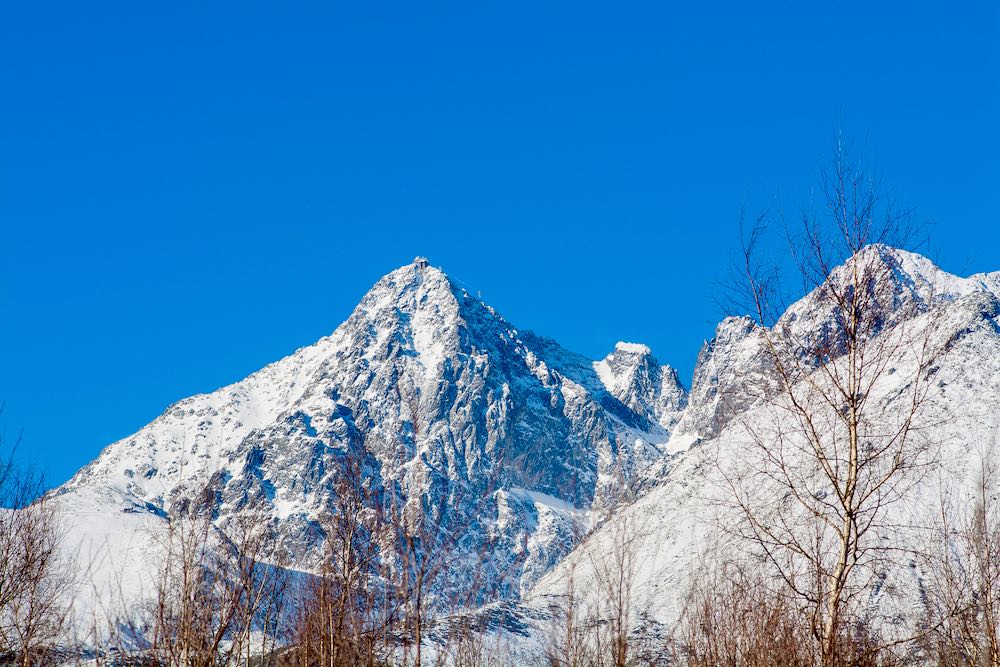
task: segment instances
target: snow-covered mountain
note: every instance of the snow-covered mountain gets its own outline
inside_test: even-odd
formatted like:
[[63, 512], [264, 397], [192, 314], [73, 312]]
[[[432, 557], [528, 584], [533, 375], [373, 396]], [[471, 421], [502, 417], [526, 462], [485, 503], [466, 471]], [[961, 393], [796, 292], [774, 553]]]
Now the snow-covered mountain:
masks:
[[[768, 385], [774, 381], [774, 372], [760, 331], [755, 329], [753, 320], [746, 316], [726, 317], [717, 327], [714, 337], [703, 345], [699, 354], [688, 400], [690, 407], [684, 413], [675, 431], [678, 441], [685, 443], [718, 435], [734, 416], [743, 412], [771, 393]], [[867, 247], [856, 260], [870, 275], [878, 277], [892, 293], [882, 300], [889, 310], [881, 316], [883, 329], [889, 330], [901, 322], [927, 310], [933, 304], [947, 304], [970, 294], [981, 292], [1000, 294], [1000, 271], [962, 278], [943, 271], [926, 258], [913, 253], [878, 244]], [[835, 329], [833, 307], [820, 294], [826, 287], [849, 279], [849, 263], [834, 268], [826, 282], [788, 307], [773, 326], [791, 331], [790, 337], [801, 342], [822, 338]]]
[[[128, 571], [134, 595], [148, 576], [153, 533], [190, 496], [209, 498], [216, 521], [222, 526], [246, 509], [263, 507], [306, 567], [316, 563], [324, 534], [316, 518], [333, 503], [333, 488], [349, 455], [364, 454], [373, 483], [399, 494], [402, 503], [449, 507], [448, 526], [465, 554], [438, 584], [442, 594], [459, 589], [476, 575], [485, 585], [478, 601], [520, 598], [539, 611], [564, 590], [570, 574], [581, 591], [593, 586], [597, 555], [609, 552], [625, 521], [639, 532], [634, 611], [664, 624], [676, 617], [680, 593], [701, 564], [701, 546], [711, 539], [720, 462], [740, 461], [747, 445], [744, 423], [767, 416], [774, 378], [759, 330], [749, 318], [726, 318], [700, 351], [689, 393], [671, 367], [659, 364], [645, 345], [621, 342], [604, 360], [592, 361], [561, 348], [556, 342], [519, 330], [440, 271], [419, 261], [383, 276], [336, 332], [231, 386], [180, 401], [135, 435], [113, 444], [57, 492], [69, 517], [70, 544], [113, 563], [102, 571]], [[951, 470], [966, 470], [972, 445], [969, 435], [996, 444], [1000, 396], [1000, 272], [962, 278], [943, 272], [922, 256], [875, 245], [864, 252], [891, 275], [892, 307], [884, 316], [884, 332], [934, 313], [947, 344], [930, 401], [949, 416], [935, 432]], [[826, 335], [832, 314], [815, 291], [791, 305], [775, 324], [805, 339]], [[919, 571], [898, 572], [900, 590], [919, 590]], [[95, 599], [107, 594], [111, 580], [97, 567]], [[898, 388], [891, 381], [880, 388], [888, 412]], [[843, 280], [843, 266], [829, 280]]]
[[682, 415], [687, 403], [687, 393], [680, 381], [676, 370], [667, 365], [660, 366], [652, 355], [650, 348], [642, 344], [619, 342], [612, 353], [602, 360], [593, 364], [594, 368], [607, 390], [630, 409], [663, 429], [665, 433], [670, 433]]
[[[637, 622], [671, 625], [679, 617], [684, 593], [696, 577], [703, 576], [710, 557], [732, 556], [740, 549], [729, 534], [740, 517], [732, 512], [732, 482], [744, 469], [753, 449], [753, 430], [786, 424], [795, 416], [766, 399], [769, 362], [761, 347], [761, 333], [748, 318], [728, 318], [719, 325], [714, 339], [705, 343], [699, 356], [687, 408], [675, 430], [670, 448], [688, 447], [671, 458], [654, 487], [594, 530], [580, 546], [548, 573], [525, 596], [527, 607], [545, 610], [552, 599], [564, 595], [570, 582], [577, 597], [599, 590], [602, 569], [625, 535], [634, 551], [633, 613]], [[944, 494], [967, 491], [983, 448], [1000, 455], [1000, 272], [962, 278], [946, 273], [919, 255], [875, 245], [864, 252], [891, 269], [892, 308], [878, 337], [898, 335], [904, 321], [910, 331], [930, 331], [929, 344], [942, 352], [929, 372], [934, 375], [920, 421], [914, 425], [933, 453], [919, 483], [901, 503], [891, 505], [891, 524], [905, 527], [896, 532], [879, 531], [879, 539], [891, 539], [900, 553], [920, 553], [928, 538], [927, 531], [908, 531], [906, 527], [932, 525]], [[870, 591], [870, 617], [891, 627], [910, 628], [922, 619], [921, 598], [928, 584], [927, 573], [915, 557], [894, 566], [886, 565]], [[872, 389], [871, 400], [888, 423], [907, 411], [917, 349], [901, 344], [890, 361], [884, 380]], [[831, 315], [814, 292], [791, 305], [774, 326], [796, 327], [800, 337], [819, 336]], [[766, 524], [767, 498], [775, 509], [784, 501], [781, 488], [764, 484], [749, 491], [766, 502], [760, 520]], [[845, 270], [840, 266], [829, 278], [837, 281]], [[966, 511], [972, 504], [959, 500], [956, 508]], [[809, 381], [825, 382], [821, 374]]]
[[[658, 459], [687, 398], [672, 368], [659, 366], [645, 347], [621, 344], [606, 360], [595, 364], [550, 340], [520, 331], [437, 269], [420, 260], [385, 275], [362, 299], [350, 317], [333, 334], [228, 387], [177, 402], [139, 432], [109, 446], [57, 492], [70, 517], [71, 542], [86, 551], [136, 563], [123, 569], [137, 572], [148, 565], [148, 534], [192, 498], [208, 498], [217, 524], [224, 525], [245, 509], [263, 509], [280, 531], [298, 563], [307, 568], [318, 563], [324, 532], [317, 518], [333, 505], [334, 486], [349, 456], [364, 456], [372, 484], [398, 494], [402, 504], [449, 508], [442, 527], [468, 556], [439, 581], [439, 588], [460, 590], [473, 575], [486, 584], [480, 599], [517, 597], [567, 554], [592, 517], [608, 513], [651, 462]], [[134, 546], [134, 556], [119, 543], [123, 539]]]

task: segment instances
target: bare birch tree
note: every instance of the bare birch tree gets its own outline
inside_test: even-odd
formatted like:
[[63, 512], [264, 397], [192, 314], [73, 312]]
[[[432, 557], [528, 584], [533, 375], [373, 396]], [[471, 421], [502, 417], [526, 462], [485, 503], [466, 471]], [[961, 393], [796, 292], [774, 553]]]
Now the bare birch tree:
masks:
[[611, 541], [608, 549], [592, 556], [592, 566], [596, 577], [598, 612], [601, 622], [598, 637], [598, 652], [608, 658], [607, 664], [613, 667], [626, 667], [635, 663], [634, 652], [630, 642], [634, 619], [635, 605], [633, 590], [638, 563], [638, 536], [636, 522], [626, 511], [613, 519], [609, 529]]
[[696, 573], [685, 599], [681, 616], [668, 642], [670, 657], [675, 664], [691, 667], [714, 667], [718, 665], [729, 665], [747, 667], [812, 667], [816, 661], [808, 626], [800, 621], [799, 610], [788, 598], [769, 589], [764, 578], [754, 573], [751, 565], [736, 563], [724, 563], [718, 567], [712, 566]]
[[[728, 529], [769, 565], [783, 591], [805, 616], [823, 666], [841, 665], [861, 642], [878, 649], [879, 641], [857, 638], [867, 630], [857, 603], [892, 562], [899, 535], [890, 511], [917, 483], [933, 456], [934, 444], [925, 437], [923, 411], [930, 389], [933, 364], [942, 350], [924, 313], [934, 313], [932, 288], [907, 296], [896, 278], [899, 267], [890, 246], [905, 246], [913, 236], [910, 212], [898, 209], [872, 171], [853, 159], [839, 137], [830, 166], [821, 171], [820, 180], [824, 214], [803, 213], [796, 233], [786, 224], [793, 274], [810, 295], [808, 303], [786, 313], [788, 284], [781, 263], [769, 266], [763, 258], [762, 241], [770, 218], [763, 214], [743, 236], [742, 252], [737, 263], [743, 306], [752, 315], [770, 385], [763, 388], [766, 405], [739, 418], [752, 445], [738, 464], [723, 470], [730, 502], [742, 520]], [[889, 375], [899, 392], [893, 396], [893, 410], [888, 410], [883, 390]]]
[[[419, 667], [423, 665], [423, 646], [429, 621], [434, 614], [446, 611], [443, 607], [446, 598], [433, 599], [436, 585], [450, 567], [455, 566], [459, 543], [465, 529], [465, 519], [454, 509], [461, 506], [464, 493], [461, 483], [442, 479], [438, 497], [435, 501], [427, 494], [414, 495], [404, 504], [397, 504], [401, 494], [394, 491], [389, 506], [389, 520], [387, 524], [391, 530], [391, 549], [394, 565], [388, 572], [397, 589], [396, 594], [403, 612], [407, 639], [403, 659], [404, 663]], [[476, 600], [475, 586], [477, 579], [470, 581], [466, 599]]]
[[589, 664], [590, 655], [593, 649], [589, 644], [591, 621], [585, 610], [577, 590], [575, 562], [568, 565], [565, 590], [562, 596], [550, 609], [554, 622], [544, 650], [548, 667], [584, 667]]
[[149, 654], [164, 665], [183, 667], [214, 667], [218, 665], [247, 665], [274, 648], [281, 633], [280, 627], [284, 612], [285, 576], [274, 532], [265, 517], [250, 510], [235, 519], [227, 531], [214, 526], [210, 514], [183, 502], [168, 524], [166, 534], [160, 541], [161, 553], [155, 594], [147, 623], [133, 623], [137, 627], [148, 626]]
[[611, 518], [604, 533], [607, 541], [591, 546], [587, 553], [589, 566], [586, 577], [578, 577], [574, 561], [569, 563], [565, 592], [550, 608], [553, 624], [544, 652], [547, 663], [552, 667], [626, 667], [657, 663], [655, 657], [640, 654], [634, 642], [637, 636], [636, 618], [638, 610], [634, 592], [636, 574], [640, 565], [639, 545], [645, 526], [634, 517], [626, 511]]

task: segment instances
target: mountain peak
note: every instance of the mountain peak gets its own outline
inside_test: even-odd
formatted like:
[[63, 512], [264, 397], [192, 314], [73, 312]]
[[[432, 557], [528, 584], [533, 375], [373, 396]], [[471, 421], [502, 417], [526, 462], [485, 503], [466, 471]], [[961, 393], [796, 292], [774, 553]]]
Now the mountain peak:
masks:
[[593, 363], [593, 367], [605, 388], [632, 411], [645, 417], [653, 424], [657, 424], [669, 434], [679, 419], [687, 401], [687, 392], [681, 384], [675, 370], [667, 365], [660, 366], [649, 347], [643, 344], [618, 341], [614, 351], [602, 360]]
[[418, 257], [412, 263], [404, 265], [382, 276], [362, 298], [348, 322], [359, 317], [370, 317], [380, 312], [412, 315], [419, 311], [438, 309], [445, 307], [449, 310], [456, 310], [460, 301], [466, 296], [466, 291], [440, 269], [432, 266], [423, 257]]
[[945, 271], [928, 258], [918, 253], [880, 243], [875, 243], [864, 247], [838, 267], [834, 268], [825, 283], [849, 280], [851, 268], [860, 265], [868, 271], [888, 272], [897, 294], [908, 294], [910, 298], [923, 302], [940, 301], [951, 301], [983, 288], [974, 277], [966, 278]]
[[405, 264], [386, 274], [376, 282], [375, 286], [385, 283], [394, 284], [404, 284], [412, 282], [418, 282], [422, 279], [429, 279], [433, 281], [445, 280], [450, 281], [448, 277], [440, 268], [432, 266], [425, 257], [417, 256], [412, 262]]

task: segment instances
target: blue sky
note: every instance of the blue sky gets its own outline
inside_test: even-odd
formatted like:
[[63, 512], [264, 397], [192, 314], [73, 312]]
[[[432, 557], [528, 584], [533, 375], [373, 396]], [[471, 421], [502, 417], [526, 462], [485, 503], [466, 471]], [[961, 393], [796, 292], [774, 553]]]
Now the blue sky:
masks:
[[22, 453], [60, 483], [109, 443], [138, 429], [175, 400], [231, 382], [335, 329], [377, 277], [421, 254], [477, 290], [515, 324], [555, 338], [570, 348], [598, 359], [620, 339], [644, 342], [688, 379], [699, 347], [722, 315], [712, 298], [735, 242], [740, 205], [766, 203], [778, 190], [791, 209], [803, 203], [837, 124], [864, 140], [899, 199], [935, 223], [934, 258], [955, 273], [1000, 269], [1000, 21], [995, 3], [817, 3], [578, 3], [106, 3], [10, 3], [0, 24], [0, 400], [7, 402], [0, 425], [8, 440], [23, 428]]

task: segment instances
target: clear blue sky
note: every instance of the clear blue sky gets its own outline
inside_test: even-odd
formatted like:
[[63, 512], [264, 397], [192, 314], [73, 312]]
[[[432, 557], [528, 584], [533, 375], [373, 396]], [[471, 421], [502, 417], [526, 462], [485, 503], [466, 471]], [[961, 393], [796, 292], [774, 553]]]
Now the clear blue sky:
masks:
[[778, 191], [793, 209], [804, 199], [837, 124], [868, 141], [899, 198], [936, 222], [936, 259], [956, 273], [1000, 269], [1000, 30], [995, 2], [975, 3], [694, 3], [269, 3], [7, 3], [0, 19], [0, 395], [7, 405], [0, 426], [9, 438], [24, 428], [23, 453], [61, 483], [109, 442], [134, 432], [175, 400], [231, 382], [335, 329], [377, 277], [421, 253], [477, 290], [511, 320], [597, 359], [621, 339], [645, 342], [689, 378], [697, 351], [721, 315], [712, 298], [735, 240], [739, 208]]

